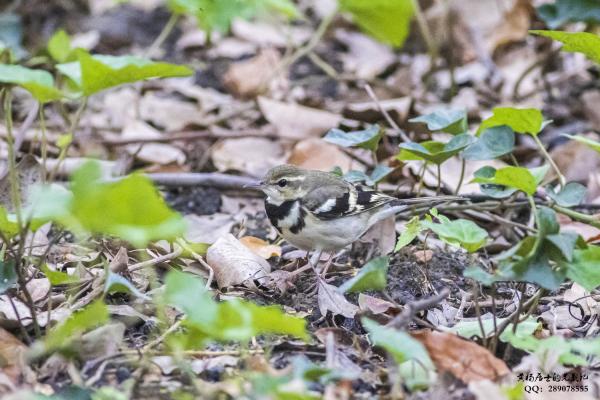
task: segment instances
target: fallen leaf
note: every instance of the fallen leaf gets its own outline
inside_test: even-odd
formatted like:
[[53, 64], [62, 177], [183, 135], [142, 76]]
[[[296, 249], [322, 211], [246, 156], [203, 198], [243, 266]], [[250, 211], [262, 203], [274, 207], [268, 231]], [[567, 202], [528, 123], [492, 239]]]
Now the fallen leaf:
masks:
[[207, 251], [207, 262], [213, 268], [216, 280], [219, 288], [229, 287], [242, 284], [249, 284], [256, 279], [263, 279], [271, 270], [270, 264], [265, 260], [251, 251], [232, 235], [228, 234], [218, 239]]
[[445, 372], [449, 372], [459, 379], [468, 384], [473, 381], [486, 380], [496, 381], [510, 373], [510, 371], [504, 362], [493, 355], [490, 351], [479, 345], [473, 342], [465, 340], [451, 333], [421, 330], [423, 331], [411, 332], [411, 335], [425, 346], [430, 356], [438, 371]]
[[343, 294], [339, 292], [337, 287], [327, 284], [324, 280], [319, 278], [318, 281], [318, 296], [317, 294], [319, 308], [321, 315], [326, 317], [328, 310], [334, 315], [342, 315], [347, 318], [353, 318], [358, 310], [358, 307], [347, 301]]
[[280, 246], [270, 244], [264, 240], [256, 237], [250, 236], [245, 236], [239, 239], [241, 243], [253, 252], [263, 258], [268, 259], [275, 256], [280, 257], [282, 253]]
[[270, 168], [283, 163], [284, 150], [281, 143], [264, 138], [254, 137], [224, 139], [215, 144], [212, 148], [211, 152], [211, 156], [213, 163], [218, 170], [223, 172], [232, 170], [245, 172], [250, 175], [257, 177], [262, 177]]
[[[582, 143], [574, 140], [572, 140], [557, 147], [550, 152], [551, 157], [555, 162], [559, 169], [565, 177], [567, 181], [573, 181], [582, 183], [586, 183], [589, 178], [590, 171], [597, 171], [600, 166], [600, 154]], [[596, 139], [596, 135], [585, 135], [592, 139]]]
[[528, 36], [531, 22], [531, 18], [535, 11], [533, 6], [530, 0], [517, 0], [511, 9], [505, 13], [499, 25], [497, 25], [488, 41], [489, 54], [493, 54], [499, 47], [524, 40]]
[[394, 250], [396, 242], [395, 218], [393, 216], [378, 222], [371, 227], [369, 229], [360, 239], [361, 242], [369, 243], [372, 242], [376, 244], [380, 254], [389, 254]]
[[358, 300], [359, 309], [362, 311], [368, 311], [375, 315], [386, 313], [387, 311], [392, 309], [397, 310], [397, 307], [392, 303], [386, 300], [381, 299], [373, 296], [367, 295], [363, 293], [359, 293]]
[[195, 374], [199, 374], [204, 371], [212, 369], [216, 369], [220, 370], [226, 367], [236, 367], [240, 358], [229, 355], [223, 355], [221, 356], [212, 357], [204, 359], [195, 359], [191, 361], [190, 366], [192, 370]]
[[32, 373], [33, 373], [27, 364], [26, 359], [27, 346], [24, 345], [20, 340], [4, 329], [0, 328], [0, 369], [10, 380], [14, 385], [18, 385], [25, 381], [32, 383]]
[[285, 47], [291, 45], [300, 45], [310, 38], [312, 32], [305, 27], [299, 26], [295, 26], [288, 24], [276, 24], [258, 21], [248, 21], [238, 18], [233, 21], [231, 28], [232, 33], [237, 37], [262, 47], [274, 46], [279, 47]]
[[120, 247], [120, 248], [114, 257], [110, 262], [108, 268], [110, 272], [117, 273], [126, 272], [129, 260], [128, 253], [127, 249], [124, 247]]
[[189, 125], [196, 124], [202, 125], [206, 119], [197, 105], [187, 101], [183, 101], [172, 97], [162, 97], [152, 92], [147, 92], [140, 100], [139, 109], [140, 107], [140, 116], [143, 120], [152, 122], [155, 125], [170, 131], [180, 130]]
[[362, 166], [356, 162], [336, 146], [318, 138], [310, 138], [298, 142], [294, 147], [287, 161], [290, 164], [309, 169], [325, 171], [329, 172], [336, 167], [340, 167], [344, 171], [348, 171], [352, 169], [361, 170], [365, 170]]
[[600, 90], [596, 89], [597, 90], [592, 90], [586, 91], [580, 96], [584, 112], [586, 117], [589, 121], [593, 130], [600, 131], [600, 112], [598, 109], [598, 104], [600, 104]]
[[223, 77], [223, 83], [227, 90], [238, 97], [247, 98], [252, 98], [263, 93], [272, 88], [278, 88], [285, 89], [288, 85], [287, 79], [280, 73], [279, 66], [281, 59], [279, 52], [271, 48], [266, 48], [252, 58], [231, 64], [227, 71]]
[[101, 326], [81, 336], [81, 338], [74, 341], [73, 346], [77, 351], [82, 360], [91, 360], [102, 357], [108, 357], [118, 353], [123, 340], [126, 327], [122, 322], [114, 322], [107, 325]]
[[358, 79], [371, 80], [386, 70], [390, 65], [396, 61], [396, 58], [390, 47], [383, 44], [361, 33], [339, 29], [335, 31], [335, 38], [342, 43], [348, 48], [348, 52], [341, 55], [344, 66], [344, 71], [354, 73]]
[[200, 216], [192, 214], [183, 216], [188, 228], [185, 235], [186, 240], [193, 243], [214, 243], [218, 238], [228, 234], [235, 223], [230, 214], [217, 213], [209, 215], [204, 215]]
[[338, 126], [342, 119], [340, 115], [329, 112], [307, 107], [294, 103], [287, 103], [274, 100], [263, 97], [258, 97], [258, 103], [259, 107], [265, 118], [276, 128], [278, 135], [284, 138], [295, 139], [303, 139], [311, 137], [319, 137], [330, 129]]
[[419, 250], [415, 252], [414, 253], [415, 258], [420, 262], [422, 263], [426, 263], [430, 261], [432, 259], [433, 255], [433, 251], [428, 249], [426, 250]]
[[26, 285], [27, 288], [34, 303], [39, 301], [45, 299], [49, 292], [51, 287], [50, 282], [47, 278], [39, 278], [37, 279], [31, 279]]
[[[131, 144], [126, 146], [128, 153], [143, 161], [162, 165], [173, 164], [181, 165], [185, 163], [186, 158], [185, 153], [176, 146], [165, 143], [145, 143], [143, 144]], [[138, 120], [129, 120], [126, 124], [122, 132], [121, 138], [126, 139], [151, 139], [155, 138], [160, 140], [163, 136], [159, 131], [142, 121]]]

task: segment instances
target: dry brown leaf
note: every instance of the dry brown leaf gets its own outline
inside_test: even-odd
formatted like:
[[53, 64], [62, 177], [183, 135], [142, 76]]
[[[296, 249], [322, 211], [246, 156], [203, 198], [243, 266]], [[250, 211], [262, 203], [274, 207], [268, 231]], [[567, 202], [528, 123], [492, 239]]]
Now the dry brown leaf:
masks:
[[428, 249], [426, 250], [419, 250], [414, 253], [415, 258], [420, 262], [422, 263], [426, 263], [428, 262], [432, 259], [433, 255], [433, 251]]
[[208, 264], [213, 268], [216, 280], [219, 288], [230, 287], [235, 285], [246, 284], [251, 285], [253, 280], [265, 278], [271, 270], [270, 264], [265, 260], [251, 251], [232, 235], [228, 234], [218, 239], [213, 245], [208, 248], [207, 255]]
[[264, 97], [258, 97], [258, 103], [259, 107], [265, 118], [276, 127], [278, 135], [284, 138], [297, 139], [303, 139], [311, 137], [319, 137], [332, 128], [338, 126], [342, 119], [340, 115], [326, 111], [307, 107], [294, 103], [287, 103], [274, 100]]
[[25, 354], [28, 349], [20, 340], [4, 329], [0, 328], [0, 369], [10, 380], [13, 384], [18, 385], [24, 380], [31, 382], [32, 380], [31, 376], [32, 372], [28, 366], [26, 361]]
[[328, 284], [322, 279], [318, 279], [318, 303], [320, 312], [322, 316], [326, 316], [329, 310], [334, 315], [342, 315], [348, 318], [353, 318], [359, 308], [347, 300], [346, 299], [343, 294], [339, 292], [337, 287]]
[[282, 253], [281, 247], [276, 245], [271, 244], [262, 239], [256, 237], [250, 236], [245, 236], [239, 239], [241, 243], [253, 252], [263, 258], [266, 259], [276, 256], [279, 257]]
[[499, 47], [524, 40], [528, 36], [531, 22], [531, 18], [534, 13], [534, 8], [530, 0], [517, 0], [512, 8], [504, 14], [504, 17], [494, 31], [488, 41], [488, 47], [490, 54], [493, 54]]
[[203, 124], [205, 118], [196, 104], [171, 97], [162, 97], [152, 92], [148, 92], [141, 98], [139, 106], [140, 108], [140, 115], [143, 120], [148, 121], [168, 131], [173, 131], [180, 130], [188, 125], [195, 124]]
[[271, 47], [263, 50], [254, 57], [230, 65], [227, 71], [223, 77], [223, 83], [226, 89], [236, 96], [244, 98], [253, 98], [265, 92], [271, 88], [280, 88], [285, 89], [288, 85], [287, 80], [278, 70], [281, 59], [279, 52]]
[[285, 47], [291, 45], [300, 45], [304, 42], [309, 39], [312, 33], [311, 30], [301, 26], [295, 26], [288, 24], [283, 24], [277, 25], [270, 23], [258, 21], [248, 21], [241, 19], [237, 19], [232, 22], [231, 31], [235, 36], [246, 41], [262, 47], [272, 46], [279, 47]]
[[114, 257], [110, 262], [108, 267], [110, 271], [116, 273], [126, 272], [129, 260], [128, 253], [127, 249], [124, 247], [120, 247], [120, 248]]
[[396, 61], [396, 57], [390, 47], [378, 42], [371, 38], [361, 33], [338, 29], [335, 33], [336, 39], [343, 43], [349, 49], [348, 53], [342, 53], [342, 61], [344, 65], [344, 71], [355, 74], [358, 79], [371, 80], [386, 70], [390, 65]]
[[485, 380], [489, 380], [496, 381], [510, 373], [510, 371], [504, 362], [493, 355], [490, 351], [479, 345], [473, 342], [465, 340], [451, 333], [431, 331], [410, 332], [412, 336], [423, 344], [427, 350], [438, 371], [449, 372], [453, 375], [467, 384], [474, 381]]
[[398, 308], [392, 303], [386, 300], [380, 299], [379, 298], [361, 293], [359, 293], [358, 300], [358, 304], [361, 311], [368, 311], [375, 315], [385, 313], [389, 310], [396, 309]]
[[215, 144], [212, 148], [211, 155], [213, 163], [218, 170], [223, 172], [232, 170], [241, 171], [256, 177], [262, 177], [271, 168], [282, 163], [284, 159], [284, 150], [281, 143], [264, 138], [254, 137], [240, 138], [224, 139]]
[[330, 171], [336, 166], [340, 167], [343, 171], [347, 171], [351, 169], [355, 169], [360, 170], [364, 168], [342, 151], [337, 146], [317, 138], [313, 138], [300, 141], [294, 147], [287, 161], [290, 164], [309, 169], [325, 171]]
[[[550, 152], [551, 157], [555, 162], [560, 170], [568, 181], [575, 181], [584, 183], [588, 181], [589, 177], [590, 171], [597, 171], [600, 166], [600, 154], [579, 142], [572, 140], [557, 147]], [[584, 135], [596, 141], [597, 136], [592, 135]]]
[[46, 278], [40, 278], [38, 279], [31, 279], [26, 285], [27, 288], [34, 303], [39, 301], [45, 299], [49, 292], [51, 286], [50, 281]]
[[395, 218], [392, 216], [376, 223], [371, 227], [368, 230], [360, 239], [361, 242], [369, 243], [371, 242], [376, 244], [379, 249], [380, 254], [389, 254], [394, 250], [396, 242], [396, 237]]
[[562, 214], [558, 214], [557, 217], [562, 232], [574, 232], [578, 234], [586, 241], [590, 242], [598, 240], [600, 233], [600, 229], [587, 224], [581, 222], [573, 221], [568, 217]]
[[79, 356], [82, 360], [92, 360], [97, 358], [110, 356], [117, 353], [123, 341], [126, 325], [120, 322], [113, 322], [109, 324], [101, 326], [91, 331], [86, 333], [74, 342], [73, 347], [77, 349]]
[[213, 243], [219, 238], [229, 233], [235, 222], [229, 214], [219, 213], [198, 216], [192, 214], [183, 216], [187, 226], [187, 230], [185, 235], [185, 239], [193, 243]]
[[[169, 164], [176, 164], [181, 165], [185, 163], [186, 157], [184, 152], [177, 147], [173, 145], [165, 143], [146, 143], [142, 144], [131, 144], [126, 146], [127, 151], [138, 159], [146, 162], [164, 165]], [[161, 139], [163, 136], [159, 131], [142, 121], [136, 120], [131, 120], [126, 123], [121, 136], [124, 139]]]

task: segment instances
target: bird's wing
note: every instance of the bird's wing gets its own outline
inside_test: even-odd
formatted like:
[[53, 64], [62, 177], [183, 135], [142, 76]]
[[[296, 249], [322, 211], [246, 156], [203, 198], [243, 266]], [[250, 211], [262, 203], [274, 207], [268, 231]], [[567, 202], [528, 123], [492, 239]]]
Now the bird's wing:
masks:
[[320, 219], [327, 220], [361, 213], [381, 206], [396, 199], [381, 193], [345, 182], [334, 185], [326, 185], [316, 188], [307, 194], [302, 200], [303, 207]]

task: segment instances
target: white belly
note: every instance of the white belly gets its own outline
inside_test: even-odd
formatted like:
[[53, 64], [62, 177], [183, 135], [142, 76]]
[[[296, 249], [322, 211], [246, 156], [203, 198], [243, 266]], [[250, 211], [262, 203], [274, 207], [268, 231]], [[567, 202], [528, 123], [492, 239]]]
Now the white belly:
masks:
[[311, 214], [307, 214], [305, 225], [298, 235], [293, 233], [286, 227], [282, 226], [281, 232], [283, 237], [294, 246], [306, 250], [310, 250], [321, 249], [327, 251], [338, 250], [350, 244], [358, 239], [364, 232], [365, 225], [369, 218], [369, 213], [361, 213], [361, 214], [330, 220], [319, 220]]

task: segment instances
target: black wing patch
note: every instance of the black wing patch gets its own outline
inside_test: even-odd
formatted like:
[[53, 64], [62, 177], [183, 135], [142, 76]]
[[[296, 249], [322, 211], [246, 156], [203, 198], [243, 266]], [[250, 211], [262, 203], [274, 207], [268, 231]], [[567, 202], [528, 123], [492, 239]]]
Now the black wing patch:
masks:
[[[344, 215], [348, 211], [349, 205], [349, 200], [350, 196], [348, 192], [345, 192], [342, 196], [335, 198], [334, 203], [331, 207], [325, 208], [316, 208], [312, 210], [314, 215], [321, 219], [331, 219], [339, 217]], [[333, 199], [329, 199], [328, 201], [333, 201]]]

